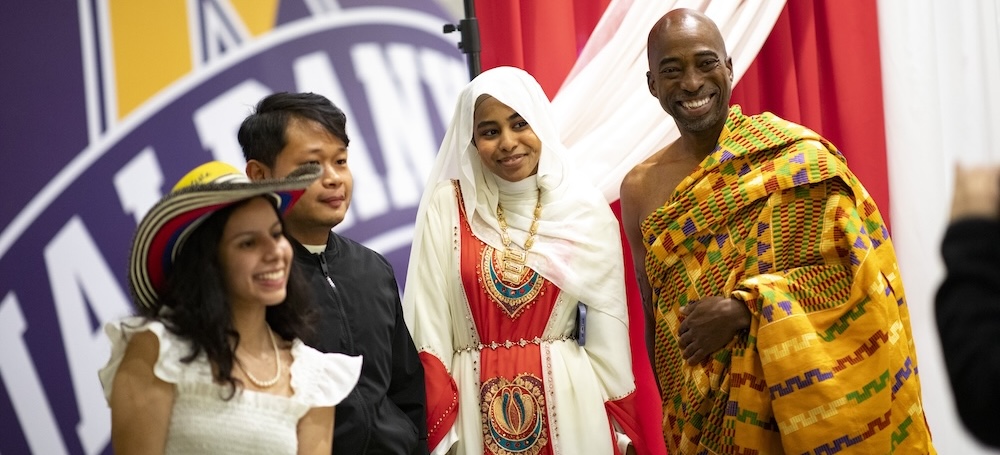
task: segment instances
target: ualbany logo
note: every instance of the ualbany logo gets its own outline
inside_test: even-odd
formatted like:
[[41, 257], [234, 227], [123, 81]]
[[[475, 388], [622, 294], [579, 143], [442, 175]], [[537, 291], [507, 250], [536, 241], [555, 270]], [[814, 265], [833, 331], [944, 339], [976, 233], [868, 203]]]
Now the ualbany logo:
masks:
[[211, 159], [226, 161], [242, 169], [245, 164], [235, 135], [240, 123], [260, 98], [277, 91], [306, 91], [324, 94], [347, 113], [351, 148], [349, 162], [356, 182], [349, 216], [337, 230], [385, 254], [398, 272], [405, 272], [417, 204], [459, 89], [469, 80], [454, 37], [440, 32], [447, 20], [432, 0], [339, 1], [335, 0], [78, 0], [79, 30], [67, 33], [66, 44], [83, 50], [83, 81], [66, 81], [66, 87], [83, 87], [87, 143], [83, 150], [51, 151], [73, 156], [0, 234], [0, 415], [0, 453], [106, 453], [110, 439], [110, 414], [96, 373], [110, 355], [101, 324], [132, 312], [124, 282], [128, 243], [139, 219], [186, 170]]

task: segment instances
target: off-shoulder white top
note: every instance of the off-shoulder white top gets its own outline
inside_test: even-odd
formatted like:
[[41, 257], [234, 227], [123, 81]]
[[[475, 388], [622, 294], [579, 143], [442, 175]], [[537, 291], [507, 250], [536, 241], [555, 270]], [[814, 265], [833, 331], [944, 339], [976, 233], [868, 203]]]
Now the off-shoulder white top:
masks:
[[204, 353], [188, 364], [180, 360], [190, 353], [190, 343], [172, 333], [160, 322], [134, 317], [105, 324], [105, 331], [112, 344], [111, 359], [98, 373], [107, 398], [110, 403], [113, 381], [129, 341], [134, 334], [145, 331], [153, 332], [159, 338], [159, 358], [154, 367], [156, 377], [177, 387], [167, 438], [165, 453], [202, 454], [235, 453], [258, 454], [294, 454], [297, 450], [297, 423], [310, 408], [334, 406], [345, 398], [358, 382], [363, 358], [339, 354], [321, 353], [296, 339], [291, 347], [292, 363], [290, 367], [292, 396], [288, 397], [240, 388], [228, 402], [229, 387], [213, 381], [210, 365]]

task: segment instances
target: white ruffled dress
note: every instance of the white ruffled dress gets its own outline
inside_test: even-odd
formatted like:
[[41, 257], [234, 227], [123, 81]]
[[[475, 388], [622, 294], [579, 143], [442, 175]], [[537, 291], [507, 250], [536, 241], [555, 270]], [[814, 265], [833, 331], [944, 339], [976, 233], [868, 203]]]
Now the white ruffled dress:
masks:
[[222, 399], [229, 394], [229, 387], [213, 382], [210, 365], [203, 353], [190, 363], [180, 361], [190, 352], [190, 344], [169, 331], [162, 323], [134, 317], [106, 324], [105, 331], [112, 344], [111, 358], [106, 366], [98, 372], [106, 397], [110, 401], [113, 381], [132, 335], [149, 330], [159, 338], [159, 358], [153, 369], [157, 378], [176, 385], [176, 394], [168, 432], [165, 453], [202, 454], [234, 453], [257, 454], [294, 454], [297, 450], [297, 423], [310, 408], [334, 406], [344, 399], [357, 384], [362, 364], [362, 357], [319, 352], [296, 339], [291, 348], [293, 361], [290, 367], [292, 396], [288, 397], [240, 388], [229, 401]]

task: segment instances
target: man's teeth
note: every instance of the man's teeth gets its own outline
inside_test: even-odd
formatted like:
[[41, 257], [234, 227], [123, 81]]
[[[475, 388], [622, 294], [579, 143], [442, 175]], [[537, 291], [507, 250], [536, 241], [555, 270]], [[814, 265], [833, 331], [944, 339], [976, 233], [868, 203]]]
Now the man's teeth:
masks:
[[700, 107], [706, 104], [710, 101], [710, 97], [706, 97], [698, 100], [686, 101], [681, 103], [684, 108], [689, 109], [695, 109]]

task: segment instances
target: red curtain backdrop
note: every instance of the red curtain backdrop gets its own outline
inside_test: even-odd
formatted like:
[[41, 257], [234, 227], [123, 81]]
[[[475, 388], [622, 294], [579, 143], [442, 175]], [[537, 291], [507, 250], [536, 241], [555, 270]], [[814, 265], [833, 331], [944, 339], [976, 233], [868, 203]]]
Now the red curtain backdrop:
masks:
[[772, 112], [781, 117], [813, 129], [835, 144], [846, 156], [850, 167], [876, 201], [885, 220], [889, 223], [889, 198], [884, 115], [876, 2], [872, 0], [856, 0], [848, 2], [833, 0], [794, 0], [788, 2], [756, 59], [733, 91], [732, 102], [742, 105], [746, 113]]
[[[734, 90], [732, 102], [741, 104], [747, 114], [769, 111], [787, 119], [810, 127], [834, 143], [846, 156], [851, 167], [875, 199], [887, 223], [889, 219], [889, 202], [876, 2], [872, 0], [792, 0], [786, 5], [759, 55]], [[481, 60], [483, 70], [503, 65], [520, 67], [534, 75], [550, 98], [554, 96], [610, 0], [476, 0], [476, 11], [480, 26], [482, 47]], [[642, 432], [649, 440], [662, 439], [660, 402], [645, 350], [641, 304], [628, 248], [624, 245], [633, 356], [636, 372]], [[646, 448], [645, 453], [660, 455], [666, 452], [661, 444], [652, 443]], [[615, 200], [611, 208], [620, 216], [620, 204]]]
[[512, 66], [524, 69], [535, 77], [550, 99], [554, 97], [607, 6], [610, 0], [476, 0], [475, 7], [481, 38], [481, 65], [483, 70], [499, 66]]

